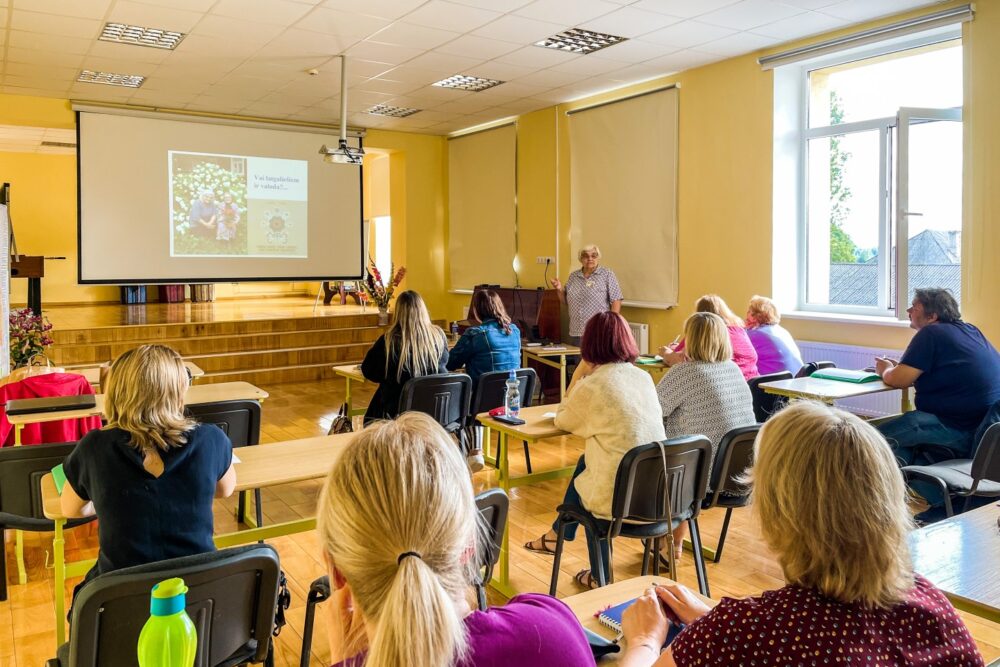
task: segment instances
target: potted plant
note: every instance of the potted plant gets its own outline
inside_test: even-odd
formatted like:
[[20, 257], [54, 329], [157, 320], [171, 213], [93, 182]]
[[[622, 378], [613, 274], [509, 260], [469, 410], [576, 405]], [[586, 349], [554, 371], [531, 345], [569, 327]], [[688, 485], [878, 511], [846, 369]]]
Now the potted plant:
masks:
[[49, 334], [53, 325], [41, 316], [36, 316], [30, 308], [11, 309], [9, 317], [10, 357], [12, 369], [29, 363], [33, 356], [44, 353], [45, 349], [52, 344], [53, 340]]
[[388, 325], [388, 309], [395, 290], [401, 282], [406, 272], [405, 267], [400, 267], [397, 271], [392, 263], [390, 267], [390, 283], [386, 285], [373, 259], [369, 258], [369, 264], [366, 277], [361, 282], [361, 287], [368, 300], [378, 308], [378, 325], [383, 326]]

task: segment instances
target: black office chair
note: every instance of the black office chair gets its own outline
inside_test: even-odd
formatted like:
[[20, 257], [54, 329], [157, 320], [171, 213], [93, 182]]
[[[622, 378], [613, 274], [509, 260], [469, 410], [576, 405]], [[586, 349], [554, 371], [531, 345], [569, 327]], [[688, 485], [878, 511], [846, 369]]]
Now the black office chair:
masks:
[[[470, 416], [470, 428], [469, 438], [474, 437], [470, 429], [479, 423], [475, 421], [475, 416], [501, 406], [505, 405], [506, 387], [506, 382], [509, 377], [509, 371], [493, 371], [481, 375], [472, 398]], [[521, 401], [521, 407], [530, 407], [537, 382], [537, 372], [531, 368], [522, 368], [514, 371], [518, 379]], [[527, 471], [530, 475], [532, 471], [529, 448], [527, 441], [523, 441], [523, 447]], [[501, 456], [502, 452], [497, 452], [497, 459]]]
[[792, 374], [786, 370], [781, 372], [758, 376], [747, 381], [752, 394], [754, 415], [757, 422], [762, 423], [784, 406], [787, 402], [783, 397], [765, 392], [759, 385], [763, 383], [792, 379]]
[[733, 510], [737, 508], [745, 507], [749, 502], [750, 489], [738, 481], [746, 470], [752, 466], [754, 442], [762, 424], [735, 428], [724, 435], [717, 448], [711, 475], [710, 487], [714, 490], [702, 503], [702, 510], [725, 506], [726, 512], [714, 559], [715, 564], [720, 562]]
[[149, 617], [150, 591], [155, 584], [172, 577], [182, 577], [187, 587], [186, 610], [195, 626], [198, 640], [198, 650], [194, 667], [233, 667], [247, 663], [273, 664], [271, 644], [279, 586], [279, 556], [272, 546], [255, 544], [128, 568], [100, 575], [82, 588], [74, 603], [71, 620], [70, 641], [59, 648], [57, 658], [47, 661], [47, 667], [128, 667], [137, 665], [137, 644], [140, 631]]
[[[689, 523], [700, 593], [710, 596], [697, 518], [706, 494], [711, 465], [712, 445], [704, 435], [690, 435], [637, 446], [625, 454], [617, 470], [613, 494], [610, 521], [596, 519], [581, 506], [567, 504], [557, 507], [557, 540], [549, 592], [553, 597], [556, 593], [566, 525], [577, 521], [599, 540], [608, 542], [609, 556], [613, 562], [613, 539], [620, 536], [644, 540], [642, 575], [648, 574], [650, 555], [653, 559], [655, 575], [659, 575], [659, 551], [661, 540], [667, 538], [671, 575], [676, 578], [672, 530], [682, 519]], [[598, 545], [598, 585], [606, 586], [603, 563]], [[607, 568], [613, 582], [613, 564], [609, 563]], [[686, 515], [686, 519], [673, 518]]]
[[472, 380], [467, 374], [450, 373], [417, 377], [406, 382], [402, 389], [398, 412], [417, 411], [430, 415], [450, 433], [456, 434], [464, 445], [464, 427], [467, 425], [472, 393]]
[[[214, 424], [220, 427], [230, 439], [234, 448], [259, 445], [261, 422], [261, 407], [258, 401], [250, 400], [235, 400], [193, 405], [185, 407], [186, 414], [200, 423]], [[260, 489], [254, 489], [255, 515], [257, 526], [263, 526], [262, 511], [262, 498]], [[245, 522], [246, 516], [246, 494], [241, 492], [238, 499], [238, 521]]]
[[[479, 608], [484, 611], [488, 608], [484, 586], [491, 580], [493, 569], [499, 559], [504, 533], [506, 527], [509, 501], [503, 489], [490, 489], [476, 495], [475, 499], [482, 521], [488, 530], [490, 541], [482, 551], [481, 578], [475, 583]], [[328, 599], [331, 593], [328, 576], [323, 576], [313, 581], [307, 596], [307, 604], [303, 630], [303, 644], [300, 656], [300, 667], [309, 667], [315, 617], [316, 605]]]
[[819, 370], [836, 367], [836, 363], [829, 361], [806, 362], [796, 373], [794, 377], [797, 378], [809, 377], [814, 373]]
[[[0, 538], [6, 529], [37, 532], [54, 532], [54, 523], [45, 517], [42, 511], [42, 502], [39, 484], [41, 478], [54, 467], [62, 463], [77, 443], [60, 443], [0, 448]], [[7, 600], [7, 584], [6, 561], [3, 551], [0, 551], [0, 601]], [[66, 529], [93, 521], [95, 517], [67, 521]], [[23, 554], [18, 553], [17, 558], [23, 565]]]
[[906, 466], [901, 469], [908, 482], [915, 480], [925, 481], [937, 486], [943, 495], [946, 515], [950, 517], [954, 515], [951, 495], [964, 497], [963, 512], [969, 509], [971, 497], [1000, 497], [1000, 423], [995, 423], [986, 429], [979, 441], [973, 459], [950, 459], [927, 465], [916, 465]]

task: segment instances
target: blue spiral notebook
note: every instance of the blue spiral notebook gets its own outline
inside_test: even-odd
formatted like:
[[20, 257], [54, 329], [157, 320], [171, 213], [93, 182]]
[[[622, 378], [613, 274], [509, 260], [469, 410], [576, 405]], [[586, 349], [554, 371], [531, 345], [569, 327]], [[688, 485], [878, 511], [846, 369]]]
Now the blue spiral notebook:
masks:
[[[616, 605], [602, 611], [598, 615], [598, 621], [603, 625], [613, 630], [618, 633], [622, 633], [621, 626], [622, 616], [625, 610], [635, 602], [635, 598], [623, 603]], [[671, 620], [666, 640], [663, 646], [664, 648], [670, 644], [673, 640], [686, 626], [675, 622]]]

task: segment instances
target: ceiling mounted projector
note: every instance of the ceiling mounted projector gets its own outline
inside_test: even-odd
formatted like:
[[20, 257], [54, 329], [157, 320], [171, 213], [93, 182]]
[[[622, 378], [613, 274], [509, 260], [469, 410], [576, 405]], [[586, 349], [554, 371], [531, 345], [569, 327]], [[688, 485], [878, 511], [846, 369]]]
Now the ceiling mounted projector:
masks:
[[320, 148], [319, 153], [324, 155], [324, 162], [331, 163], [357, 165], [362, 165], [365, 152], [361, 146], [354, 148], [349, 146], [347, 140], [347, 90], [346, 55], [341, 55], [341, 121], [340, 136], [337, 148], [333, 149], [328, 148], [325, 144]]

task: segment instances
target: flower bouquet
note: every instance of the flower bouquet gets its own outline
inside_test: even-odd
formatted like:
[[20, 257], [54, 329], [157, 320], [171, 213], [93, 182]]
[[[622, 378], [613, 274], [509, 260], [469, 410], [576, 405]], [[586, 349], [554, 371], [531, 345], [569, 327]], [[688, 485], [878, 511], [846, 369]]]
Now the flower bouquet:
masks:
[[12, 309], [9, 316], [10, 358], [13, 368], [26, 364], [33, 357], [44, 352], [46, 348], [54, 342], [48, 332], [52, 329], [52, 324], [41, 316], [36, 316], [30, 308]]
[[390, 267], [390, 280], [387, 286], [373, 259], [369, 258], [369, 264], [367, 274], [361, 285], [367, 301], [372, 303], [379, 309], [379, 324], [386, 324], [388, 320], [388, 309], [395, 290], [404, 278], [406, 271], [405, 267], [400, 267], [397, 271], [392, 263]]

